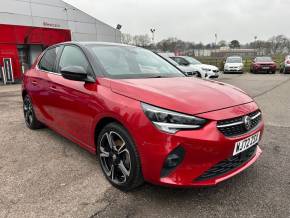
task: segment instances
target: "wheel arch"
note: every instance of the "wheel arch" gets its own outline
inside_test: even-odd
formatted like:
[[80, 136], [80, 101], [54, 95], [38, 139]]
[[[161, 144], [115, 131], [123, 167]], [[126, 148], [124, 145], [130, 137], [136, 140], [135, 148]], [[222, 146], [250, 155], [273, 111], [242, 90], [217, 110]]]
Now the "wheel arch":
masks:
[[24, 99], [24, 97], [29, 93], [25, 90], [26, 89], [22, 90], [22, 99]]
[[96, 148], [97, 144], [97, 141], [99, 134], [101, 131], [107, 124], [115, 122], [116, 123], [117, 123], [122, 126], [127, 130], [130, 135], [131, 135], [130, 132], [127, 127], [123, 125], [122, 122], [115, 118], [111, 116], [105, 116], [107, 117], [102, 117], [96, 124], [94, 128], [94, 145], [96, 149], [97, 147]]

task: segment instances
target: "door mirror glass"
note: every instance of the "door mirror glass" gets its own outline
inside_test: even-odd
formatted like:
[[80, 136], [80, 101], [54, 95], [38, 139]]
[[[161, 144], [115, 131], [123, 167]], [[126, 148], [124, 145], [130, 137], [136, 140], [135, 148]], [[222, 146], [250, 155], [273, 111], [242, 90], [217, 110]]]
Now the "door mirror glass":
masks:
[[70, 80], [79, 81], [86, 81], [88, 76], [88, 74], [83, 67], [79, 66], [66, 66], [68, 67], [63, 67], [61, 70], [61, 75], [65, 78]]

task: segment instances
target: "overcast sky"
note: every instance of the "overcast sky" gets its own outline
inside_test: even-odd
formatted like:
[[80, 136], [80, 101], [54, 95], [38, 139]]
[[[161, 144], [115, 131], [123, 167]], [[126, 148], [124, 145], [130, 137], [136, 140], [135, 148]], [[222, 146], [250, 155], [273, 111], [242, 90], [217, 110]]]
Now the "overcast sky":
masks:
[[218, 33], [218, 42], [222, 39], [229, 41], [233, 39], [237, 39], [243, 43], [253, 41], [255, 35], [260, 39], [266, 40], [274, 35], [283, 34], [289, 37], [290, 33], [289, 23], [290, 19], [290, 0], [65, 0], [69, 3], [102, 21], [110, 25], [115, 27], [118, 23], [122, 24], [122, 32], [133, 34], [150, 34], [150, 28], [154, 27], [156, 30], [156, 41], [170, 37], [176, 37], [188, 41], [208, 43], [215, 41], [214, 33]]

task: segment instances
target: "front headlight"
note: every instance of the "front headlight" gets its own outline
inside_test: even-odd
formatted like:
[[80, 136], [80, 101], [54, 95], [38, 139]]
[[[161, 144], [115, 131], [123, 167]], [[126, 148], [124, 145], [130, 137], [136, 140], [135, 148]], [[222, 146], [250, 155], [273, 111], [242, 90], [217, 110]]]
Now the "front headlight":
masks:
[[179, 131], [180, 130], [189, 130], [200, 129], [206, 124], [207, 120], [189, 115], [184, 114], [159, 108], [145, 103], [141, 103], [141, 105], [145, 114], [152, 123], [160, 130], [167, 133], [171, 133], [173, 134]]

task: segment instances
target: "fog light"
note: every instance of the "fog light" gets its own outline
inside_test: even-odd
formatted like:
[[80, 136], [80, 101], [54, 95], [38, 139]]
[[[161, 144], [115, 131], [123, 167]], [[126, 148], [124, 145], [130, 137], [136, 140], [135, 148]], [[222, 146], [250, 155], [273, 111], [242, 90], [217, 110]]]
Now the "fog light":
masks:
[[161, 171], [161, 177], [165, 177], [169, 175], [182, 161], [184, 157], [184, 154], [185, 152], [183, 147], [179, 146], [170, 153], [165, 160], [163, 165], [163, 169]]

